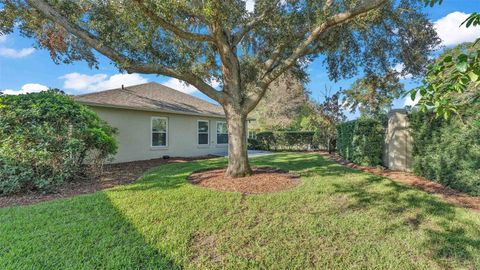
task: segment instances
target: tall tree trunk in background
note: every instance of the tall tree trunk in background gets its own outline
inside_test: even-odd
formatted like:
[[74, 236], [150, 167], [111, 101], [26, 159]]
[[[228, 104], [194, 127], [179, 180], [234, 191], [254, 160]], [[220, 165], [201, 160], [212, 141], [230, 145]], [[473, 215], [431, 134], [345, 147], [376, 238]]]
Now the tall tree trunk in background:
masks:
[[252, 174], [251, 168], [249, 164], [247, 150], [247, 115], [243, 115], [242, 113], [232, 110], [227, 110], [226, 112], [228, 131], [228, 156], [229, 160], [228, 165], [226, 172], [226, 176], [231, 177], [242, 177], [247, 176]]

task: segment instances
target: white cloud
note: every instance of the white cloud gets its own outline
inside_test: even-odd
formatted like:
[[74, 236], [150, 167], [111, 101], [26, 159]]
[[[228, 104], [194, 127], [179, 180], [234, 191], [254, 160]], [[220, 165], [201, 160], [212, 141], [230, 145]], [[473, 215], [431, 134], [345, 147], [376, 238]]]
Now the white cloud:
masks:
[[23, 85], [20, 90], [16, 90], [8, 89], [0, 90], [3, 94], [10, 95], [26, 94], [27, 93], [39, 92], [44, 91], [48, 89], [48, 87], [40, 84], [34, 83], [30, 83]]
[[393, 68], [396, 72], [400, 73], [400, 79], [408, 79], [412, 78], [412, 75], [410, 74], [402, 74], [403, 70], [404, 72], [405, 66], [403, 63], [400, 63], [396, 64]]
[[434, 26], [439, 36], [442, 41], [442, 45], [449, 46], [456, 45], [465, 42], [470, 42], [476, 40], [480, 35], [480, 27], [475, 27], [471, 26], [467, 29], [464, 25], [460, 26], [460, 24], [468, 18], [469, 14], [464, 13], [456, 11], [451, 13], [440, 19], [434, 22]]
[[174, 78], [171, 78], [162, 84], [173, 89], [189, 94], [191, 94], [197, 91], [198, 91], [198, 89], [191, 85], [186, 85], [184, 82]]
[[[188, 85], [181, 81], [175, 78], [171, 78], [165, 82], [161, 83], [166, 86], [184, 93], [191, 94], [196, 92], [199, 91], [197, 88], [191, 85]], [[211, 81], [213, 82], [209, 83], [212, 87], [216, 88], [220, 86], [220, 83], [217, 81]]]
[[[11, 58], [22, 58], [30, 55], [36, 51], [33, 47], [18, 49], [11, 48], [5, 47], [0, 47], [0, 56]], [[8, 35], [0, 35], [0, 44], [3, 44], [7, 43]]]
[[404, 107], [407, 106], [412, 106], [412, 107], [416, 105], [419, 101], [421, 98], [421, 97], [417, 92], [416, 98], [415, 96], [415, 100], [412, 100], [410, 96], [411, 95], [407, 95], [404, 100]]
[[252, 12], [254, 11], [255, 1], [256, 0], [246, 0], [246, 9], [248, 12]]
[[131, 74], [116, 74], [109, 77], [107, 74], [99, 74], [89, 75], [77, 73], [69, 73], [64, 75], [58, 78], [64, 80], [64, 89], [72, 90], [83, 93], [90, 92], [119, 88], [123, 85], [125, 86], [129, 86], [147, 83], [148, 79], [145, 78], [140, 75], [135, 73]]
[[36, 50], [33, 48], [25, 48], [17, 50], [18, 49], [6, 48], [0, 48], [0, 56], [2, 56], [10, 58], [22, 58], [27, 56], [33, 53]]

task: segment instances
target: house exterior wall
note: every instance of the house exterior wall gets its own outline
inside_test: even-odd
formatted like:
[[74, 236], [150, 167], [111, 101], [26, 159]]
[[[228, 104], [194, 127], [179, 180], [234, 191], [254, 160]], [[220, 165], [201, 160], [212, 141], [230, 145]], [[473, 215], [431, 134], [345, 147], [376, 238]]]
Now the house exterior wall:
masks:
[[388, 168], [393, 170], [410, 171], [412, 170], [412, 147], [413, 139], [409, 130], [409, 124], [406, 110], [400, 109], [389, 111], [388, 120], [388, 125], [385, 136], [385, 142], [383, 160], [384, 165]]
[[[160, 158], [165, 155], [173, 157], [188, 157], [226, 153], [229, 145], [218, 145], [216, 142], [216, 121], [225, 121], [224, 118], [207, 117], [166, 113], [102, 107], [90, 106], [100, 117], [118, 130], [116, 137], [118, 145], [118, 149], [117, 153], [114, 157], [114, 163]], [[166, 117], [168, 120], [168, 126], [167, 147], [151, 147], [151, 117]], [[209, 145], [198, 145], [197, 134], [197, 120], [207, 120], [209, 123]]]

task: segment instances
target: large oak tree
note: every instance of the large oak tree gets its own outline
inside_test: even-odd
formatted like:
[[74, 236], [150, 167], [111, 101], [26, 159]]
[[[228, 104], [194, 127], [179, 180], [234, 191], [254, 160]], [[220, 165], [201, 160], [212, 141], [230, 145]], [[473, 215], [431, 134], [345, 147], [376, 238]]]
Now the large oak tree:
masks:
[[[85, 0], [0, 0], [4, 8], [0, 12], [0, 30], [2, 34], [12, 32], [17, 26], [23, 35], [35, 38], [38, 42], [38, 46], [49, 49], [53, 61], [67, 63], [78, 60], [86, 60], [92, 67], [97, 65], [96, 55], [93, 50], [108, 57], [121, 71], [170, 76], [191, 84], [223, 106], [227, 118], [229, 137], [229, 161], [227, 176], [241, 177], [251, 173], [247, 155], [246, 134], [246, 118], [259, 102], [270, 84], [287, 71], [300, 78], [306, 76], [306, 68], [317, 56], [321, 56], [327, 68], [330, 78], [336, 80], [353, 76], [359, 73], [385, 73], [395, 64], [402, 63], [410, 74], [420, 74], [430, 52], [438, 42], [434, 29], [421, 10], [421, 1], [410, 0], [256, 0], [254, 12], [249, 12], [243, 0], [134, 0], [91, 1]], [[219, 90], [211, 87], [212, 80], [221, 82]]]

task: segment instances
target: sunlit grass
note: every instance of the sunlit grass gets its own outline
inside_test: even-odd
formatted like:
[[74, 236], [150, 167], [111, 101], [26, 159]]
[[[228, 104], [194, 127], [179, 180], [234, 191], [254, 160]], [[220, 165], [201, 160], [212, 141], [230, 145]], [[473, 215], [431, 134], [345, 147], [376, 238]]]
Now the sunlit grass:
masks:
[[149, 171], [136, 183], [92, 194], [30, 206], [0, 209], [0, 269], [91, 269], [95, 268], [140, 269], [169, 269], [173, 268], [202, 269], [222, 268], [235, 269], [269, 268], [274, 269], [341, 268], [390, 268], [395, 269], [480, 268], [480, 213], [452, 206], [429, 194], [403, 186], [389, 180], [352, 170], [330, 162], [315, 154], [282, 154], [253, 158], [254, 165], [266, 165], [294, 171], [302, 176], [302, 184], [285, 192], [244, 196], [240, 194], [215, 191], [188, 184], [185, 179], [194, 170], [225, 166], [225, 159], [218, 159], [165, 165]]

